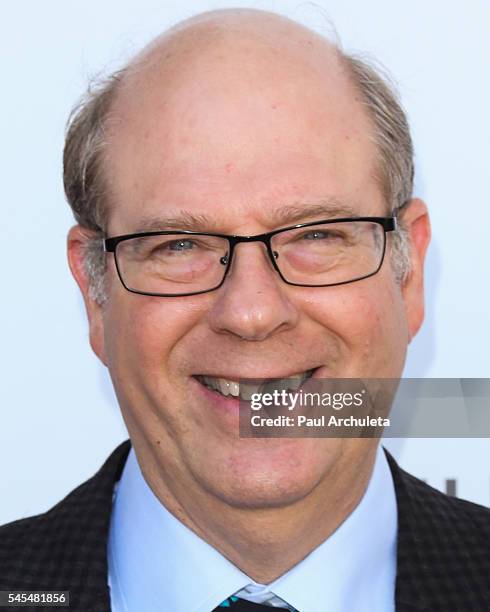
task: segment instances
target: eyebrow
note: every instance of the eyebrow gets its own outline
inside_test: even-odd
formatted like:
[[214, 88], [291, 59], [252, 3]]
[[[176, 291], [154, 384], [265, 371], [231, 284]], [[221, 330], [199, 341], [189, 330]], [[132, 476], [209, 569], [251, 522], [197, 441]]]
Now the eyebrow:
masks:
[[218, 223], [205, 214], [194, 214], [184, 210], [172, 212], [170, 216], [160, 216], [152, 215], [144, 217], [139, 221], [137, 227], [134, 231], [137, 233], [142, 232], [147, 232], [164, 230], [169, 229], [176, 229], [200, 231], [215, 231], [217, 234]]
[[272, 210], [268, 216], [271, 225], [275, 225], [282, 226], [295, 224], [313, 218], [321, 217], [323, 219], [361, 216], [353, 207], [334, 198], [330, 198], [314, 203], [296, 203], [282, 206]]
[[[312, 203], [297, 203], [279, 206], [266, 213], [267, 224], [272, 228], [284, 227], [316, 218], [320, 219], [339, 218], [351, 218], [359, 215], [352, 206], [331, 198]], [[207, 231], [215, 233], [224, 233], [222, 220], [213, 218], [203, 213], [196, 214], [183, 210], [177, 210], [166, 216], [151, 215], [141, 218], [134, 233], [157, 231], [172, 229], [178, 229], [194, 231]]]

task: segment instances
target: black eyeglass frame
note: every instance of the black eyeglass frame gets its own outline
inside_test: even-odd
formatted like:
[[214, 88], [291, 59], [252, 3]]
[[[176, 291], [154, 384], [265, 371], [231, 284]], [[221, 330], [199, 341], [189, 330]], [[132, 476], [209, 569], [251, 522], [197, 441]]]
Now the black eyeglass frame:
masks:
[[[223, 285], [231, 265], [236, 244], [251, 242], [262, 242], [266, 247], [267, 252], [274, 268], [284, 282], [289, 285], [307, 287], [322, 287], [335, 286], [352, 283], [372, 276], [378, 273], [383, 263], [386, 250], [386, 233], [397, 230], [396, 210], [392, 217], [351, 217], [330, 219], [299, 224], [277, 229], [267, 233], [249, 236], [230, 235], [218, 233], [202, 232], [187, 230], [167, 230], [135, 233], [103, 238], [104, 251], [113, 253], [118, 276], [124, 288], [130, 292], [138, 294], [159, 297], [182, 297], [207, 293], [218, 289]], [[374, 272], [346, 281], [317, 285], [290, 282], [286, 279], [281, 272], [276, 262], [276, 257], [272, 248], [271, 241], [274, 236], [280, 233], [296, 229], [315, 226], [358, 221], [375, 223], [383, 227], [383, 247], [379, 265]], [[224, 256], [219, 261], [226, 266], [221, 282], [212, 288], [195, 292], [172, 294], [167, 294], [139, 291], [128, 287], [125, 283], [119, 267], [116, 251], [118, 244], [127, 240], [149, 236], [168, 235], [210, 236], [227, 239], [229, 246], [228, 259], [223, 263]]]

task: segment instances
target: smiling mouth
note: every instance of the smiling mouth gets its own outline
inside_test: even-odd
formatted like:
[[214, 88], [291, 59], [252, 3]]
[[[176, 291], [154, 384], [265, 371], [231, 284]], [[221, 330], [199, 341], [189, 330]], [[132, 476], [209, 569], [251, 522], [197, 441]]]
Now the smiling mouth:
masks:
[[309, 370], [290, 375], [285, 378], [264, 379], [247, 382], [240, 382], [218, 377], [199, 375], [193, 377], [201, 384], [225, 397], [230, 396], [246, 401], [250, 401], [254, 393], [272, 393], [275, 391], [296, 391], [307, 380], [312, 376], [316, 369], [314, 368]]

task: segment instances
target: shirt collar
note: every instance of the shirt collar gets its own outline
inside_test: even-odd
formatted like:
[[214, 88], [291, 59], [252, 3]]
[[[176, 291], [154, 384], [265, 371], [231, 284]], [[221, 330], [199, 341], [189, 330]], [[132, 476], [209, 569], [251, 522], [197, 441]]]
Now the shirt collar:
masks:
[[[261, 587], [177, 519], [161, 504], [144, 479], [134, 453], [131, 448], [114, 500], [108, 548], [111, 598], [115, 612], [149, 611], [165, 609], [194, 612], [210, 612], [225, 599], [250, 584]], [[357, 507], [332, 535], [297, 565], [268, 586], [268, 590], [303, 612], [318, 612], [320, 602], [328, 602], [328, 609], [335, 612], [343, 610], [393, 610], [394, 595], [396, 567], [396, 541], [397, 523], [396, 500], [391, 474], [383, 451], [378, 449], [373, 473], [365, 493]]]

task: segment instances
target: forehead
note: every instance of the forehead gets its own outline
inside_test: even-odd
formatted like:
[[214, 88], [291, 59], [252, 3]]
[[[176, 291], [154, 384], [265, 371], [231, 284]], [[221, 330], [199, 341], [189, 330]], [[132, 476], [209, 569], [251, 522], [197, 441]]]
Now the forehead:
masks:
[[254, 36], [248, 32], [243, 36], [200, 40], [196, 34], [189, 40], [171, 39], [150, 52], [149, 56], [125, 82], [113, 106], [109, 128], [109, 143], [105, 161], [111, 196], [111, 223], [124, 224], [120, 229], [131, 231], [145, 217], [157, 217], [178, 208], [193, 214], [219, 215], [224, 223], [255, 216], [264, 225], [271, 210], [281, 205], [290, 206], [334, 200], [341, 206], [355, 208], [369, 200], [375, 208], [383, 203], [375, 179], [376, 154], [370, 121], [360, 102], [358, 92], [347, 78], [334, 50], [316, 36], [284, 39], [284, 32], [275, 33], [276, 38]]

